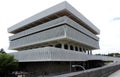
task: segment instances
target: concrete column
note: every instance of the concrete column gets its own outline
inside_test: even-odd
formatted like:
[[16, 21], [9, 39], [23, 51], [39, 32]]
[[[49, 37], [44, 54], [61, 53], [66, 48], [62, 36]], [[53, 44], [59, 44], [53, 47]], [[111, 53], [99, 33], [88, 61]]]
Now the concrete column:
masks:
[[68, 44], [68, 50], [70, 50], [70, 44]]
[[79, 46], [77, 46], [78, 51], [79, 53]]
[[62, 49], [65, 49], [64, 46], [63, 42], [61, 45], [62, 45]]
[[88, 54], [88, 49], [86, 49], [86, 54]]
[[81, 47], [81, 51], [82, 50], [81, 52], [84, 52], [83, 49], [83, 47]]
[[92, 55], [92, 50], [90, 50], [90, 55]]
[[86, 49], [84, 47], [84, 53], [86, 53]]
[[55, 44], [53, 44], [53, 47], [55, 47]]
[[88, 50], [88, 56], [90, 53], [88, 48]]
[[88, 56], [90, 54], [90, 50], [88, 48]]

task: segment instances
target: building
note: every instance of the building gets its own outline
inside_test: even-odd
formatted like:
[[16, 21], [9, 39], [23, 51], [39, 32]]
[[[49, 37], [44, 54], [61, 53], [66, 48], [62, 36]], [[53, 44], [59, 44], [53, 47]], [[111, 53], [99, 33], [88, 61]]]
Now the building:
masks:
[[63, 2], [50, 8], [31, 17], [21, 22], [14, 25], [8, 29], [8, 32], [13, 34], [15, 34], [9, 37], [10, 43], [9, 49], [19, 51], [15, 53], [11, 53], [15, 56], [15, 58], [19, 60], [20, 64], [20, 70], [30, 73], [35, 77], [42, 75], [53, 75], [65, 73], [74, 71], [78, 71], [83, 70], [83, 68], [87, 69], [96, 67], [104, 65], [101, 57], [97, 57], [92, 55], [92, 50], [99, 49], [99, 39], [96, 35], [100, 34], [100, 32], [98, 28], [94, 26], [91, 22], [80, 13], [68, 3], [67, 2]]

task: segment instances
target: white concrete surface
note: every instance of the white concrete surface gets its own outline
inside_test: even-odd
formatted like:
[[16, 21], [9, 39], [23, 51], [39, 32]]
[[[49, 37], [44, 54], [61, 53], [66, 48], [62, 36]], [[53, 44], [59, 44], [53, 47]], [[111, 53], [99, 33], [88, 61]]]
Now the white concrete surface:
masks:
[[120, 70], [119, 70], [115, 72], [109, 76], [107, 77], [120, 77]]

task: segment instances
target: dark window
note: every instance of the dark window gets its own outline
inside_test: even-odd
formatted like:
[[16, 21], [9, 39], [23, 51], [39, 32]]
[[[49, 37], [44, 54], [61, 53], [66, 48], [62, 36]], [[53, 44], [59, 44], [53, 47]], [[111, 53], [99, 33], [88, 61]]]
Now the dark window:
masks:
[[53, 45], [48, 45], [48, 47], [53, 47]]
[[78, 47], [76, 45], [75, 50], [76, 51], [78, 51]]
[[73, 50], [73, 46], [71, 44], [70, 46], [70, 50]]
[[82, 48], [80, 46], [79, 50], [82, 51]]
[[41, 46], [41, 48], [44, 47], [46, 46]]
[[86, 54], [86, 51], [83, 47], [83, 50]]
[[60, 44], [56, 44], [55, 47], [57, 48], [61, 48], [63, 46]]
[[64, 49], [68, 49], [68, 45], [66, 44], [64, 44]]

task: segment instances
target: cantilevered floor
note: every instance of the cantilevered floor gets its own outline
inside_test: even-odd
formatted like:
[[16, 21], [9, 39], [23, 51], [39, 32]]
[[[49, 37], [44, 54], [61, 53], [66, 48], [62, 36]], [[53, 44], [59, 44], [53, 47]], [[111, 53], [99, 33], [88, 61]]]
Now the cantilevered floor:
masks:
[[81, 25], [77, 23], [68, 17], [67, 16], [63, 16], [63, 17], [58, 18], [50, 21], [46, 23], [39, 25], [18, 33], [14, 35], [9, 37], [10, 43], [10, 47], [8, 48], [13, 49], [18, 49], [26, 47], [30, 46], [28, 47], [38, 44], [43, 44], [43, 43], [52, 41], [61, 40], [63, 39], [67, 41], [66, 42], [70, 40], [75, 42], [75, 40], [78, 44], [82, 44], [86, 45], [92, 49], [98, 49], [99, 47], [99, 38], [94, 34], [85, 28]]
[[95, 34], [99, 34], [100, 32], [98, 28], [94, 26], [91, 22], [80, 13], [69, 4], [67, 2], [63, 2], [59, 4], [48, 9], [33, 16], [29, 18], [24, 20], [24, 21], [21, 22], [16, 24], [16, 25], [13, 26], [8, 29], [8, 32], [11, 33], [15, 34], [19, 32], [29, 28], [32, 27], [33, 27], [39, 24], [43, 24], [44, 23], [60, 17], [63, 16], [67, 16], [74, 20], [78, 23], [82, 25], [82, 26], [86, 28]]
[[58, 48], [50, 47], [45, 47], [43, 48], [34, 49], [18, 52], [12, 53], [10, 54], [14, 55], [17, 60], [19, 60], [19, 62], [36, 62], [51, 61], [82, 61], [95, 60], [110, 61], [120, 61], [120, 59], [118, 58], [112, 57], [102, 56], [88, 55], [82, 52], [80, 52], [68, 50]]

